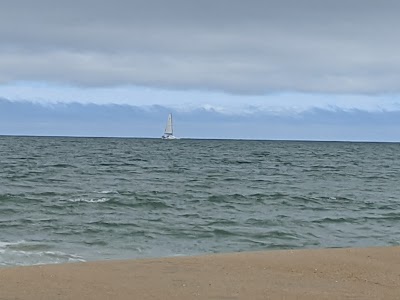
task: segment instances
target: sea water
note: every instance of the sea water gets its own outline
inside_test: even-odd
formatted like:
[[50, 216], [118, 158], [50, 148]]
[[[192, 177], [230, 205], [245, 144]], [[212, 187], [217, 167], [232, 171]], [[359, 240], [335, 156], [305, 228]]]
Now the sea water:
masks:
[[312, 142], [223, 140], [178, 140], [168, 141], [155, 139], [112, 138], [16, 137], [0, 137], [0, 266], [42, 264], [97, 260], [189, 255], [224, 252], [306, 248], [383, 246], [400, 244], [400, 144], [390, 143]]

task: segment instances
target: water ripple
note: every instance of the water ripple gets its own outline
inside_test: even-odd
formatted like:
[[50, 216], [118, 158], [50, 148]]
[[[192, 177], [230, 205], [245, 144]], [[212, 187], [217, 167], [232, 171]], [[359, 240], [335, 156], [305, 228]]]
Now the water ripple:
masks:
[[111, 259], [176, 255], [186, 255], [213, 252], [298, 248], [396, 245], [400, 244], [400, 209], [398, 176], [400, 172], [400, 144], [245, 141], [219, 141], [181, 140], [171, 143], [149, 139], [76, 138], [0, 137], [0, 251], [0, 265], [51, 263], [98, 259]]

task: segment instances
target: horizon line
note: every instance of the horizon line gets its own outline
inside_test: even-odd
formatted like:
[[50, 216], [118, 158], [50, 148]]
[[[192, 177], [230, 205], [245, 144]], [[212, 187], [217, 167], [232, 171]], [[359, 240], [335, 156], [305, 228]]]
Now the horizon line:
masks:
[[[328, 140], [298, 139], [270, 139], [238, 138], [213, 138], [211, 137], [207, 138], [185, 137], [181, 137], [177, 140], [171, 142], [173, 143], [182, 140], [204, 140], [227, 141], [251, 141], [274, 142], [310, 142], [343, 143], [381, 143], [400, 144], [400, 141], [387, 141], [365, 140]], [[102, 136], [68, 135], [40, 135], [18, 134], [0, 134], [0, 138], [7, 137], [16, 137], [39, 138], [82, 138], [115, 139], [141, 139], [164, 140], [160, 137], [138, 136]]]

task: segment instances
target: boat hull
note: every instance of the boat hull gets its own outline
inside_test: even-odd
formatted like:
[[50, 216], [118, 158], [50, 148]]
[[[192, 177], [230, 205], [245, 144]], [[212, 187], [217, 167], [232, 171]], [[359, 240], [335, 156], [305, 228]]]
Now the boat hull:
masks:
[[172, 135], [166, 135], [168, 136], [163, 135], [162, 138], [162, 139], [167, 140], [173, 140], [180, 139]]

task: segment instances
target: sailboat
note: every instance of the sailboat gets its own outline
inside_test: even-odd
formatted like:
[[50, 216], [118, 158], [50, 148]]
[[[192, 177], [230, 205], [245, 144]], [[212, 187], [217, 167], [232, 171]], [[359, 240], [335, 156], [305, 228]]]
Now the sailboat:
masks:
[[173, 135], [173, 125], [172, 116], [171, 112], [168, 116], [168, 118], [166, 126], [164, 133], [164, 136], [163, 134], [162, 139], [166, 139], [170, 140], [175, 139], [179, 139]]

